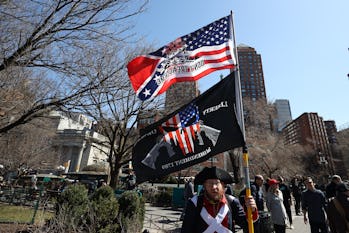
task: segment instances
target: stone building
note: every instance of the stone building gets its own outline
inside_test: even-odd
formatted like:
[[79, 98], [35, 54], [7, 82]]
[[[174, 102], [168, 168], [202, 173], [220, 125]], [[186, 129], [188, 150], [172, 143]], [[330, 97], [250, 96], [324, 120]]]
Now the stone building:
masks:
[[72, 113], [68, 115], [57, 112], [51, 112], [50, 117], [57, 122], [57, 131], [54, 143], [54, 148], [59, 155], [61, 165], [65, 166], [65, 172], [76, 172], [80, 171], [86, 166], [94, 164], [100, 164], [108, 167], [107, 159], [107, 155], [109, 148], [102, 143], [107, 141], [105, 137], [92, 129], [93, 122], [82, 114]]

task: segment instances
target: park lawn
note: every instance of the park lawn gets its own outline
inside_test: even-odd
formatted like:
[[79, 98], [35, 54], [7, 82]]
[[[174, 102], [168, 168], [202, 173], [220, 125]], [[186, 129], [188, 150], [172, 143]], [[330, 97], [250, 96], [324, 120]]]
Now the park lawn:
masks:
[[[8, 222], [27, 223], [31, 223], [34, 213], [34, 207], [18, 206], [10, 205], [6, 203], [0, 203], [0, 221], [3, 222]], [[51, 219], [54, 215], [54, 214], [50, 212], [39, 210], [38, 210], [35, 217], [35, 224], [39, 224], [44, 222], [47, 219]]]

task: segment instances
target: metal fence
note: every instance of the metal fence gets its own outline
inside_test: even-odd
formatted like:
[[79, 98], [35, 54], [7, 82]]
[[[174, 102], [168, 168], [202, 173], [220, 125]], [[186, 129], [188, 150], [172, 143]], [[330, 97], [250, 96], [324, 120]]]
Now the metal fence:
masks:
[[0, 218], [0, 222], [4, 223], [8, 222], [9, 223], [13, 222], [20, 223], [24, 223], [33, 224], [37, 213], [38, 209], [50, 210], [54, 210], [54, 203], [53, 199], [56, 195], [56, 193], [51, 191], [47, 191], [41, 188], [41, 189], [36, 190], [32, 188], [24, 187], [20, 187], [2, 186], [0, 192], [0, 202], [4, 207], [5, 205], [12, 206], [19, 206], [26, 207], [32, 215], [28, 219], [19, 221], [15, 218], [7, 217], [6, 218], [2, 217]]
[[144, 224], [144, 229], [147, 229], [150, 233], [157, 232], [175, 233], [180, 232], [180, 230], [182, 223], [179, 219], [178, 217], [158, 215], [156, 214], [150, 214], [146, 213], [145, 215]]

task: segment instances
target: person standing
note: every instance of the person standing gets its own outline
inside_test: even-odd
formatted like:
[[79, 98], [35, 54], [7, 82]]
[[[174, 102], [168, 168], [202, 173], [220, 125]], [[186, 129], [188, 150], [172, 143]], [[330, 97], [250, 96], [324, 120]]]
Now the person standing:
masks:
[[[252, 182], [250, 186], [251, 190], [251, 194], [253, 197], [256, 203], [258, 211], [260, 212], [264, 211], [264, 198], [263, 185], [264, 179], [262, 175], [255, 175], [255, 179], [254, 182]], [[259, 220], [254, 223], [254, 229], [255, 233], [260, 233], [262, 232], [262, 228], [261, 217]], [[246, 209], [244, 205], [245, 198], [246, 192], [246, 188], [242, 190], [239, 195], [240, 204]]]
[[133, 190], [136, 186], [136, 177], [133, 171], [134, 170], [129, 170], [129, 175], [127, 177], [127, 190]]
[[194, 186], [192, 178], [189, 178], [185, 185], [184, 196], [185, 200], [187, 200], [193, 197], [195, 193], [194, 192]]
[[[235, 223], [243, 228], [247, 228], [247, 221], [245, 213], [238, 199], [230, 195], [225, 195], [225, 185], [233, 182], [233, 179], [228, 172], [216, 167], [205, 167], [202, 171], [195, 176], [194, 183], [196, 185], [203, 185], [203, 192], [199, 195], [195, 195], [188, 201], [186, 210], [181, 230], [181, 233], [194, 233], [235, 232]], [[253, 219], [255, 222], [258, 218], [258, 213], [256, 204], [252, 196], [250, 196], [245, 199], [245, 203], [248, 208], [251, 208], [253, 212]]]
[[[264, 210], [264, 199], [263, 188], [262, 188], [264, 180], [262, 175], [256, 175], [255, 178], [254, 182], [252, 182], [250, 186], [251, 190], [251, 194], [255, 200], [259, 212]], [[240, 193], [239, 196], [240, 202], [243, 206], [245, 196], [246, 194], [246, 188], [244, 188]]]
[[37, 179], [38, 181], [36, 174], [34, 174], [31, 178], [31, 182], [32, 182], [31, 186], [33, 190], [37, 190]]
[[181, 215], [180, 220], [183, 220], [184, 218], [185, 213], [188, 200], [193, 197], [195, 193], [194, 190], [194, 186], [192, 178], [189, 178], [185, 184], [184, 191], [184, 196], [183, 194], [184, 200], [184, 207]]
[[[306, 186], [307, 190], [303, 191], [301, 200], [304, 222], [307, 225], [309, 217], [309, 222], [311, 230], [311, 233], [328, 233], [328, 227], [326, 221], [326, 216], [325, 212], [327, 205], [325, 194], [321, 191], [315, 188], [314, 182], [310, 176], [305, 181]], [[307, 216], [308, 213], [308, 217]]]
[[296, 215], [301, 215], [301, 197], [302, 193], [305, 189], [305, 187], [301, 179], [297, 177], [293, 177], [295, 178], [291, 181], [291, 185], [290, 188], [293, 196], [295, 200], [295, 209]]
[[278, 177], [279, 184], [279, 188], [283, 195], [283, 204], [284, 204], [290, 225], [290, 229], [294, 229], [293, 225], [292, 216], [291, 208], [292, 202], [291, 193], [289, 188], [284, 182], [284, 178], [281, 176]]
[[286, 227], [288, 220], [287, 214], [283, 202], [283, 195], [281, 191], [279, 189], [279, 183], [278, 181], [274, 179], [270, 179], [268, 185], [269, 183], [269, 186], [266, 198], [266, 203], [267, 207], [271, 214], [271, 218], [274, 225], [274, 227], [275, 233], [285, 233], [286, 231]]
[[331, 231], [331, 233], [348, 233], [349, 231], [349, 188], [346, 184], [342, 183], [341, 183], [337, 185], [336, 190], [336, 196], [333, 198], [331, 198], [328, 204], [327, 210], [327, 214]]
[[337, 184], [341, 183], [342, 182], [341, 177], [337, 175], [333, 175], [331, 179], [331, 181], [326, 187], [326, 198], [328, 199], [336, 196], [336, 188]]

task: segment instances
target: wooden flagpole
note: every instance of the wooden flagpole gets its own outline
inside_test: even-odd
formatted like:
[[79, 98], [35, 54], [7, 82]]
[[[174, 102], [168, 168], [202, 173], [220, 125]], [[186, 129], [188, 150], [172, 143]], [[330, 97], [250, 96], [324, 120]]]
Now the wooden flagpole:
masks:
[[[234, 53], [236, 61], [235, 84], [236, 101], [237, 117], [240, 126], [243, 134], [244, 140], [246, 141], [245, 133], [244, 120], [243, 109], [242, 98], [240, 78], [238, 57], [237, 48], [235, 37], [234, 22], [233, 17], [233, 13], [231, 10], [231, 24], [232, 34], [234, 46]], [[243, 146], [243, 170], [246, 189], [246, 196], [251, 196], [251, 192], [249, 172], [248, 153], [247, 146]], [[249, 233], [254, 233], [254, 228], [252, 216], [252, 209], [249, 207], [247, 210], [248, 229]]]

